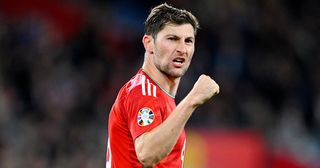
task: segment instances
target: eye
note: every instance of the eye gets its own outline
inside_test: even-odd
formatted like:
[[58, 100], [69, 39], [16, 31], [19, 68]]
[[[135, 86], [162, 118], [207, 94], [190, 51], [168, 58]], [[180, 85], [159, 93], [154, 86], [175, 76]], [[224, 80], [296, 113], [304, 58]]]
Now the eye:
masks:
[[185, 42], [188, 43], [192, 44], [193, 42], [193, 40], [191, 39], [186, 39]]
[[178, 39], [175, 37], [168, 37], [168, 40], [175, 41]]

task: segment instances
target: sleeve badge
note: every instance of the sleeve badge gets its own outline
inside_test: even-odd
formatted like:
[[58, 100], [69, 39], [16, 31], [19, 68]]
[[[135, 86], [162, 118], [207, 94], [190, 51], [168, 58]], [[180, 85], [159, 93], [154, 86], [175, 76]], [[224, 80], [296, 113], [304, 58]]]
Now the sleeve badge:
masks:
[[154, 112], [149, 108], [145, 107], [141, 109], [140, 109], [138, 113], [137, 120], [138, 125], [141, 126], [145, 126], [149, 125], [153, 122], [155, 117], [154, 114]]

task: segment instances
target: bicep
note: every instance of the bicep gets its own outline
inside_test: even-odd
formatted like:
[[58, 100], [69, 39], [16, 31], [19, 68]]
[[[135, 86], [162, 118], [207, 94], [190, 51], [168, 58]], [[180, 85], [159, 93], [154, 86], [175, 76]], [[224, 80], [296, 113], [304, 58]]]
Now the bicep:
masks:
[[129, 100], [126, 106], [128, 107], [127, 113], [128, 117], [128, 122], [127, 124], [129, 128], [130, 132], [131, 135], [134, 141], [143, 134], [150, 131], [154, 128], [161, 124], [163, 121], [162, 111], [158, 101], [155, 99], [151, 99], [153, 98], [142, 96], [144, 97], [139, 97], [139, 99], [133, 99]]

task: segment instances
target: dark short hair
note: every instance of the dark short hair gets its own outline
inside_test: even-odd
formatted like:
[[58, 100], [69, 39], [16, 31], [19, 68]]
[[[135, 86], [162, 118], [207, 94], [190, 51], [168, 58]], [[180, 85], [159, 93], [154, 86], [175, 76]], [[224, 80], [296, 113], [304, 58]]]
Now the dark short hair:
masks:
[[146, 35], [150, 35], [154, 37], [155, 38], [158, 32], [159, 32], [168, 24], [174, 24], [179, 25], [186, 24], [190, 24], [193, 26], [194, 30], [194, 34], [196, 35], [197, 31], [199, 28], [199, 23], [196, 17], [190, 12], [183, 9], [178, 9], [169, 5], [165, 3], [164, 3], [152, 8], [152, 9], [149, 15], [144, 23], [144, 30]]

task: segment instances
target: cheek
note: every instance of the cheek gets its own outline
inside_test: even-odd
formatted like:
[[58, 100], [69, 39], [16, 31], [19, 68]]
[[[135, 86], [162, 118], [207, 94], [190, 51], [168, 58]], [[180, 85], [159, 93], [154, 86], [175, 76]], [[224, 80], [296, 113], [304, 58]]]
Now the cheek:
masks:
[[163, 47], [159, 45], [156, 48], [155, 46], [154, 60], [155, 64], [160, 65], [158, 66], [165, 64], [166, 60], [166, 49]]
[[169, 58], [173, 50], [172, 48], [174, 47], [172, 45], [164, 44], [160, 44], [162, 45], [158, 45], [157, 48], [157, 54], [159, 58], [160, 56], [160, 59], [164, 59]]
[[190, 51], [188, 53], [191, 61], [192, 58], [194, 53], [194, 48], [191, 48], [187, 51]]
[[170, 45], [169, 43], [166, 43], [162, 44], [158, 47], [161, 47], [159, 49], [161, 50], [162, 54], [165, 54], [173, 50], [173, 45]]

